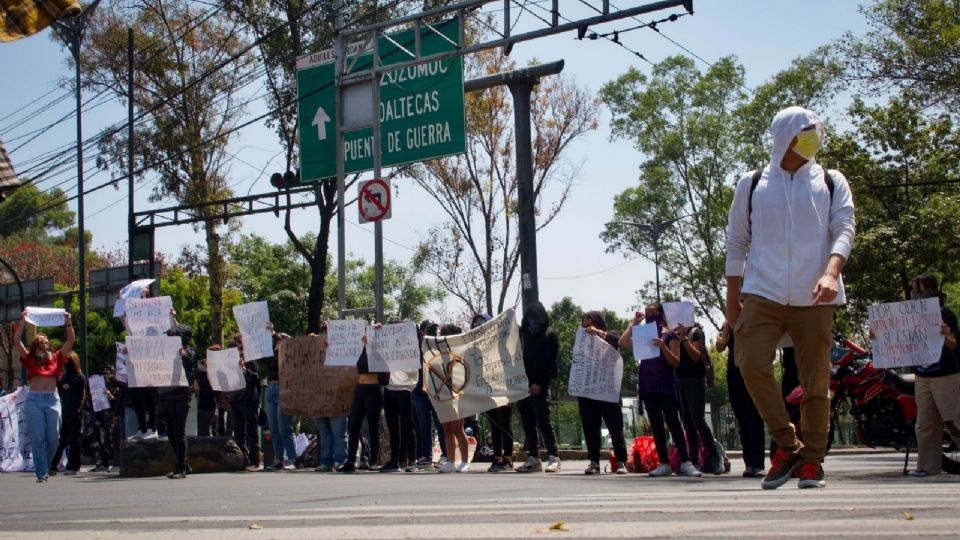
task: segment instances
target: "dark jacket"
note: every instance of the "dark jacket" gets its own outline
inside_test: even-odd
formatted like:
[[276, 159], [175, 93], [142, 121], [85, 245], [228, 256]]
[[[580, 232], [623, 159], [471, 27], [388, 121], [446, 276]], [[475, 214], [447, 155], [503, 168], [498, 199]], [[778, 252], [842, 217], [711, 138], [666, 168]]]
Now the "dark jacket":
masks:
[[192, 334], [189, 326], [182, 324], [178, 324], [167, 332], [167, 335], [179, 337], [185, 353], [181, 356], [181, 361], [184, 372], [187, 379], [187, 386], [173, 387], [157, 387], [157, 393], [160, 400], [170, 400], [191, 401], [191, 386], [194, 379], [194, 373], [197, 361], [197, 356], [196, 352], [189, 344]]
[[559, 348], [559, 342], [557, 334], [549, 325], [549, 317], [542, 303], [536, 302], [526, 309], [521, 323], [520, 336], [525, 370], [529, 380], [530, 385], [536, 384], [544, 389], [548, 388], [550, 383], [557, 375], [557, 359]]
[[72, 419], [79, 418], [86, 395], [86, 379], [83, 374], [72, 370], [72, 366], [68, 364], [64, 372], [57, 383], [58, 391], [61, 402], [61, 409], [63, 417]]

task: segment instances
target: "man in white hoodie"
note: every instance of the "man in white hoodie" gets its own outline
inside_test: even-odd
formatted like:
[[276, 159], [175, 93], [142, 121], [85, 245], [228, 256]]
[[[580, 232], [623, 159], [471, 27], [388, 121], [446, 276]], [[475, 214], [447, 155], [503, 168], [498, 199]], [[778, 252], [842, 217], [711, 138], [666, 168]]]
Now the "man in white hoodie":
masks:
[[[738, 183], [730, 211], [727, 233], [726, 279], [727, 283], [726, 316], [736, 335], [735, 362], [741, 371], [748, 390], [779, 448], [771, 460], [771, 467], [762, 482], [763, 489], [775, 489], [797, 476], [800, 488], [825, 487], [822, 465], [829, 427], [829, 380], [834, 306], [846, 303], [841, 273], [853, 243], [855, 229], [854, 204], [846, 178], [836, 170], [828, 172], [814, 160], [823, 139], [823, 123], [817, 115], [801, 107], [789, 107], [776, 115], [771, 126], [773, 141], [772, 162], [758, 174], [748, 173]], [[786, 331], [794, 340], [799, 378], [806, 395], [801, 406], [802, 443], [797, 437], [773, 374], [772, 357], [778, 342]]]

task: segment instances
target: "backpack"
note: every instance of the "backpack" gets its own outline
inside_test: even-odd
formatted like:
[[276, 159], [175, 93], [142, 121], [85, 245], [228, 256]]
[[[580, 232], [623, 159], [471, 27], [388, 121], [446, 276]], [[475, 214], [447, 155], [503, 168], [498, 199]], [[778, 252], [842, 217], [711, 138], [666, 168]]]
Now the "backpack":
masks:
[[[766, 167], [761, 167], [753, 172], [750, 188], [748, 202], [748, 222], [750, 225], [751, 230], [752, 228], [752, 198], [764, 171]], [[835, 181], [832, 173], [828, 169], [824, 168], [824, 181], [829, 193], [831, 204], [832, 205], [835, 187]]]

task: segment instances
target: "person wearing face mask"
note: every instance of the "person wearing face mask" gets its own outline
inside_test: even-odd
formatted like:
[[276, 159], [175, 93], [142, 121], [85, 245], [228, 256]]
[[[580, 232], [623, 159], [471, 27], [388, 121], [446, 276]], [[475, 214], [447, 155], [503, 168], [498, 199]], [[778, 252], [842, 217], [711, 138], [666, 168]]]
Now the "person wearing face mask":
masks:
[[[590, 475], [600, 474], [600, 451], [602, 436], [601, 426], [605, 423], [609, 432], [617, 462], [617, 468], [613, 472], [619, 474], [626, 474], [627, 451], [624, 436], [622, 405], [620, 401], [614, 403], [583, 397], [577, 397], [578, 407], [588, 451], [589, 464], [583, 473]], [[598, 336], [612, 348], [618, 349], [620, 334], [607, 330], [605, 318], [600, 311], [591, 311], [583, 314], [581, 324], [587, 334]]]
[[61, 408], [60, 399], [57, 393], [57, 381], [71, 352], [75, 337], [70, 314], [65, 312], [65, 340], [62, 347], [56, 351], [52, 351], [49, 339], [45, 334], [37, 334], [32, 342], [29, 350], [23, 345], [21, 339], [27, 323], [27, 311], [23, 310], [21, 322], [14, 336], [13, 341], [21, 359], [21, 363], [26, 371], [28, 383], [30, 388], [24, 405], [24, 409], [32, 451], [37, 482], [46, 482], [49, 477], [50, 454], [57, 449], [61, 419]]
[[[529, 454], [526, 462], [517, 468], [517, 472], [560, 472], [561, 468], [556, 437], [550, 414], [549, 385], [557, 375], [557, 358], [559, 350], [559, 340], [555, 331], [550, 327], [548, 314], [542, 303], [535, 302], [525, 309], [520, 329], [520, 336], [525, 370], [529, 381], [529, 396], [518, 402], [518, 408], [525, 434], [525, 444]], [[538, 430], [543, 439], [548, 455], [548, 462], [545, 468], [539, 458], [539, 443]]]
[[620, 348], [629, 348], [633, 346], [632, 327], [643, 323], [656, 325], [658, 337], [651, 342], [660, 350], [659, 356], [640, 361], [638, 371], [638, 394], [648, 418], [660, 464], [648, 474], [652, 477], [672, 476], [673, 471], [669, 463], [669, 452], [664, 424], [668, 428], [681, 462], [679, 474], [683, 476], [700, 477], [701, 473], [690, 460], [684, 432], [680, 417], [680, 399], [675, 370], [680, 364], [680, 341], [677, 333], [669, 331], [662, 306], [655, 303], [646, 305], [643, 314], [637, 312], [627, 328], [621, 336], [619, 342]]
[[[854, 202], [846, 178], [837, 171], [826, 171], [814, 158], [823, 140], [824, 124], [815, 113], [800, 107], [790, 107], [777, 114], [770, 125], [773, 140], [772, 161], [761, 171], [744, 175], [736, 187], [728, 218], [726, 253], [726, 320], [733, 326], [736, 339], [735, 359], [748, 389], [778, 448], [771, 458], [771, 466], [762, 482], [763, 489], [775, 489], [797, 476], [799, 488], [825, 487], [822, 462], [826, 452], [830, 410], [829, 388], [833, 314], [836, 306], [846, 302], [841, 273], [852, 248], [855, 231]], [[799, 381], [806, 394], [801, 408], [803, 443], [796, 436], [774, 375], [772, 361], [774, 350], [785, 331], [793, 340]]]
[[937, 278], [930, 274], [922, 274], [914, 279], [911, 299], [938, 298], [941, 312], [941, 333], [945, 338], [939, 361], [929, 365], [915, 367], [917, 418], [915, 429], [918, 447], [916, 469], [908, 473], [912, 476], [921, 477], [940, 474], [942, 470], [942, 442], [944, 428], [959, 445], [960, 442], [960, 367], [956, 353], [957, 349], [958, 321], [956, 315], [944, 305], [944, 295], [939, 291]]

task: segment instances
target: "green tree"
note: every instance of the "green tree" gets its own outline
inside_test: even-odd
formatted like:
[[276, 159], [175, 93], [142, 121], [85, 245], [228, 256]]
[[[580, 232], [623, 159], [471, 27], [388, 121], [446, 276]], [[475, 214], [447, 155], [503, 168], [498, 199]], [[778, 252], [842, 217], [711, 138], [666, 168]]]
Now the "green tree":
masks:
[[[224, 135], [236, 125], [246, 107], [239, 90], [256, 78], [253, 55], [241, 54], [246, 44], [237, 30], [237, 23], [218, 8], [206, 13], [187, 0], [138, 0], [129, 7], [113, 4], [103, 7], [91, 21], [82, 60], [85, 85], [110, 91], [124, 102], [129, 99], [127, 87], [127, 27], [135, 27], [136, 74], [133, 100], [138, 110], [148, 113], [147, 120], [138, 124], [134, 148], [136, 167], [150, 166], [157, 179], [151, 198], [156, 202], [171, 196], [184, 205], [195, 205], [223, 199], [231, 194], [227, 181], [227, 147], [231, 137]], [[205, 234], [206, 258], [205, 263], [211, 307], [208, 331], [211, 342], [220, 343], [223, 336], [223, 287], [227, 276], [221, 238], [222, 221], [211, 218], [217, 211], [208, 206], [195, 211], [202, 220], [198, 226]], [[101, 141], [101, 166], [127, 171], [127, 130], [109, 132]]]
[[54, 205], [53, 203], [64, 199], [64, 192], [57, 187], [47, 191], [41, 191], [35, 184], [26, 183], [12, 193], [0, 206], [0, 237], [8, 237], [16, 235], [26, 235], [33, 239], [50, 236], [58, 233], [62, 235], [75, 221], [75, 213], [69, 209], [66, 202]]
[[[406, 266], [395, 261], [384, 261], [384, 312], [386, 320], [396, 319], [417, 321], [423, 317], [423, 310], [429, 303], [443, 298], [442, 290], [436, 286], [423, 284], [418, 281], [418, 273], [416, 265]], [[375, 305], [375, 267], [362, 260], [348, 260], [346, 272], [347, 287], [345, 292], [347, 309], [369, 308]], [[326, 311], [328, 319], [336, 318], [336, 300], [337, 288], [330, 285]], [[337, 275], [331, 275], [328, 279], [335, 280]]]

